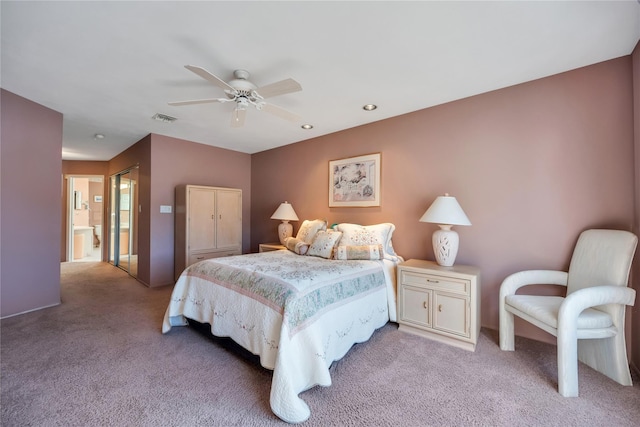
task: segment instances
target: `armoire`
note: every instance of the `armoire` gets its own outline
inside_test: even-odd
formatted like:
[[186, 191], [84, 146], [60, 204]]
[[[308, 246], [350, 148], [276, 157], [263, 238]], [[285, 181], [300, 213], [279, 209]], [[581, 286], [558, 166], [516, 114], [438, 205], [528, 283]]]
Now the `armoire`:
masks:
[[206, 259], [241, 254], [242, 248], [242, 190], [238, 189], [195, 185], [181, 185], [176, 187], [175, 194], [175, 268], [174, 275], [176, 280], [187, 266]]

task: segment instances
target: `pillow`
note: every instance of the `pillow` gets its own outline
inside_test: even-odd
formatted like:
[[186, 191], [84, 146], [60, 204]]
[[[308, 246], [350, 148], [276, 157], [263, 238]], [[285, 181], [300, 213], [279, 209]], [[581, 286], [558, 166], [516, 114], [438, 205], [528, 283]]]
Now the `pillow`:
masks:
[[296, 238], [308, 244], [312, 243], [317, 232], [321, 230], [326, 230], [326, 221], [318, 219], [314, 220], [304, 220], [297, 233]]
[[301, 255], [305, 255], [308, 251], [309, 245], [303, 241], [293, 237], [287, 237], [284, 242], [287, 249], [297, 254]]
[[344, 233], [340, 242], [340, 246], [382, 245], [383, 254], [383, 258], [395, 262], [402, 260], [394, 251], [391, 240], [395, 225], [391, 223], [384, 223], [367, 226], [363, 226], [355, 224], [341, 223], [337, 227], [338, 231]]
[[336, 248], [335, 255], [335, 259], [340, 260], [379, 260], [383, 258], [383, 251], [381, 243], [376, 245], [362, 245], [358, 246], [346, 245], [340, 245]]
[[334, 250], [342, 236], [342, 232], [332, 231], [326, 231], [322, 230], [318, 231], [313, 242], [309, 248], [307, 255], [320, 257], [328, 259], [332, 259]]

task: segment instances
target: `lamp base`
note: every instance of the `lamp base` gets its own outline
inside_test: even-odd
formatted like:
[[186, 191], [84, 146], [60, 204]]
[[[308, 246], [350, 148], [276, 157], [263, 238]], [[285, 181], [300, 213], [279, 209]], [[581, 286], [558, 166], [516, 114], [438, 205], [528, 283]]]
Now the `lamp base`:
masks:
[[278, 225], [278, 234], [280, 242], [283, 246], [285, 243], [285, 239], [292, 236], [293, 228], [293, 226], [287, 221], [283, 221], [282, 223]]
[[458, 251], [459, 243], [459, 238], [458, 233], [450, 229], [451, 226], [445, 225], [438, 225], [442, 228], [434, 232], [432, 238], [433, 248], [436, 260], [439, 265], [448, 267], [453, 266]]

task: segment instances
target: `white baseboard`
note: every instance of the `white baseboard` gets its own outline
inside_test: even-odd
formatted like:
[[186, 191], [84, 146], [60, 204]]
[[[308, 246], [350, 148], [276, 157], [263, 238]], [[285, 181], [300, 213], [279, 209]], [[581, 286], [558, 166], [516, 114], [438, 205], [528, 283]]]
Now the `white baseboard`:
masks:
[[53, 304], [28, 310], [21, 312], [1, 317], [0, 316], [0, 320], [6, 319], [12, 317], [40, 310], [57, 306], [61, 304], [61, 301], [57, 303]]

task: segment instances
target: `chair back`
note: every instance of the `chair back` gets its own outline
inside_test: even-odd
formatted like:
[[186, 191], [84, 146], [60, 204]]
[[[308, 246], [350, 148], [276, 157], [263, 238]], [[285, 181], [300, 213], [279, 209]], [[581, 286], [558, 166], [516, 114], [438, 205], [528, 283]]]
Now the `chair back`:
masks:
[[602, 285], [627, 287], [629, 273], [638, 241], [638, 237], [629, 231], [615, 230], [593, 229], [582, 232], [575, 247], [570, 264], [567, 287], [567, 295], [580, 289]]

